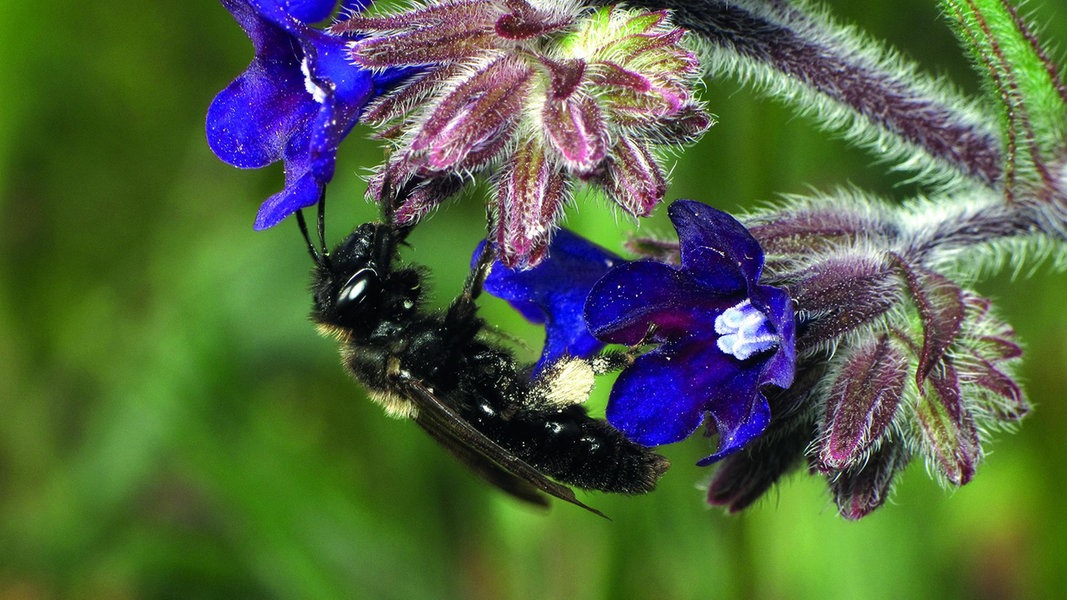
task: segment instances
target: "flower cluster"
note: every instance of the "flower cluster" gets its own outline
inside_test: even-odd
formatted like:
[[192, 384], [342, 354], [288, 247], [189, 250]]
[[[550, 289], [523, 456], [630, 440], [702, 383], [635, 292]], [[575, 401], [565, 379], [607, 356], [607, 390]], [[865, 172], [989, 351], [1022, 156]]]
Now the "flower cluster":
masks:
[[331, 27], [334, 33], [367, 35], [348, 47], [353, 63], [367, 69], [422, 67], [424, 71], [373, 104], [364, 117], [396, 145], [388, 161], [374, 179], [368, 193], [380, 201], [386, 181], [390, 190], [405, 190], [394, 214], [400, 223], [413, 223], [461, 188], [462, 181], [473, 174], [490, 173], [495, 187], [495, 241], [507, 266], [535, 266], [542, 258], [575, 179], [602, 186], [615, 203], [633, 216], [647, 216], [665, 195], [666, 181], [656, 147], [694, 142], [712, 123], [692, 93], [699, 68], [694, 54], [682, 46], [684, 31], [671, 25], [667, 12], [642, 12], [613, 7], [591, 10], [572, 0], [442, 0], [405, 12], [378, 16], [356, 15]]
[[[598, 356], [607, 344], [623, 344], [621, 368], [606, 409], [609, 422], [633, 441], [650, 446], [669, 444], [701, 431], [718, 439], [714, 451], [697, 464], [719, 463], [706, 489], [708, 502], [737, 511], [757, 500], [788, 471], [801, 465], [824, 477], [842, 516], [859, 519], [885, 503], [897, 474], [917, 457], [946, 485], [963, 486], [974, 477], [988, 432], [1020, 420], [1030, 408], [1013, 374], [1022, 352], [1011, 327], [966, 283], [1018, 249], [1061, 247], [1067, 242], [1066, 85], [1034, 36], [1006, 2], [940, 2], [987, 80], [1001, 116], [999, 136], [986, 113], [820, 14], [781, 2], [660, 2], [675, 12], [587, 6], [575, 0], [426, 0], [405, 11], [362, 14], [369, 0], [341, 2], [341, 19], [325, 30], [311, 26], [336, 12], [337, 0], [221, 0], [252, 41], [256, 54], [246, 71], [216, 97], [207, 114], [208, 143], [223, 160], [245, 169], [285, 161], [286, 186], [262, 205], [255, 227], [267, 228], [321, 199], [334, 174], [337, 148], [358, 120], [373, 124], [392, 150], [367, 190], [400, 225], [413, 225], [480, 174], [493, 184], [492, 234], [474, 256], [490, 250], [498, 257], [483, 286], [547, 328], [545, 345], [535, 376], [564, 358]], [[578, 181], [601, 187], [614, 203], [633, 216], [648, 216], [667, 194], [662, 150], [693, 142], [713, 123], [693, 93], [700, 69], [678, 22], [702, 37], [715, 70], [757, 82], [860, 143], [871, 144], [941, 191], [937, 200], [895, 205], [852, 190], [813, 199], [796, 198], [738, 219], [696, 201], [677, 201], [668, 209], [678, 240], [634, 239], [629, 248], [642, 259], [628, 261], [569, 232], [555, 233], [556, 224]]]
[[[1012, 375], [1021, 352], [1011, 327], [996, 317], [989, 301], [964, 288], [937, 269], [960, 236], [1002, 236], [1005, 214], [992, 206], [952, 215], [955, 230], [934, 230], [908, 215], [846, 195], [758, 213], [748, 219], [750, 230], [726, 214], [694, 201], [678, 201], [669, 208], [679, 241], [634, 240], [633, 249], [648, 249], [655, 258], [604, 266], [605, 250], [586, 253], [586, 276], [569, 278], [567, 271], [578, 271], [574, 252], [558, 252], [567, 267], [556, 265], [556, 248], [539, 268], [525, 272], [498, 267], [492, 274], [497, 283], [487, 289], [546, 322], [548, 340], [574, 335], [574, 317], [579, 302], [590, 334], [602, 342], [628, 345], [636, 356], [614, 383], [606, 412], [610, 422], [636, 442], [652, 446], [683, 440], [705, 423], [709, 434], [718, 434], [718, 449], [697, 464], [723, 461], [709, 484], [708, 501], [738, 511], [755, 501], [784, 474], [806, 460], [810, 471], [824, 473], [843, 517], [860, 518], [887, 500], [894, 478], [917, 454], [950, 486], [969, 483], [981, 458], [984, 433], [1022, 418], [1030, 409]], [[561, 355], [556, 344], [543, 361]]]

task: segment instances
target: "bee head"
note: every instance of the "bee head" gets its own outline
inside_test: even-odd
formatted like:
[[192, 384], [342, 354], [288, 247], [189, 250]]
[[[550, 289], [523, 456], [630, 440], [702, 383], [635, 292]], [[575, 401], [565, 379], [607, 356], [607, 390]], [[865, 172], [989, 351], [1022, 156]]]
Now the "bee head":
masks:
[[397, 246], [403, 238], [405, 232], [392, 225], [377, 223], [367, 223], [358, 227], [332, 252], [318, 260], [314, 270], [312, 287], [314, 298], [313, 319], [324, 325], [346, 329], [357, 335], [365, 334], [382, 322], [399, 318], [404, 313], [414, 310], [418, 300], [419, 276], [411, 269], [393, 270]]

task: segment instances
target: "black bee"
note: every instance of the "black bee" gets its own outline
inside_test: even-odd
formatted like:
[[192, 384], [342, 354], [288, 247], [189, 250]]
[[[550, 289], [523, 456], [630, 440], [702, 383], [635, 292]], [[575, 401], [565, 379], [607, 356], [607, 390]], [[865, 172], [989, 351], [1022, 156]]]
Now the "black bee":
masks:
[[506, 349], [482, 339], [483, 320], [478, 317], [475, 302], [490, 261], [485, 259], [472, 273], [462, 294], [442, 313], [421, 309], [423, 273], [417, 268], [398, 264], [397, 250], [409, 230], [391, 224], [369, 223], [357, 227], [333, 252], [316, 251], [309, 241], [316, 264], [312, 276], [314, 304], [311, 316], [322, 333], [338, 339], [344, 366], [391, 415], [411, 418], [459, 460], [490, 483], [524, 501], [547, 506], [541, 491], [604, 516], [578, 500], [567, 484], [584, 489], [630, 494], [649, 492], [669, 466], [667, 459], [629, 440], [603, 420], [591, 418], [582, 404], [592, 384], [592, 362], [575, 359], [562, 360], [532, 382], [529, 367], [520, 366]]

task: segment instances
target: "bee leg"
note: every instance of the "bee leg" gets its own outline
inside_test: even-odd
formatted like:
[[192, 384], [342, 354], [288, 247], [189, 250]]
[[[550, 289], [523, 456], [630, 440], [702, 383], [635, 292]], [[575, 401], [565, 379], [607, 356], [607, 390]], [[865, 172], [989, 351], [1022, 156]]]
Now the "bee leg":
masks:
[[491, 243], [493, 216], [487, 204], [486, 213], [486, 236], [482, 251], [467, 278], [461, 298], [465, 298], [466, 301], [471, 302], [480, 295], [485, 280], [489, 273], [491, 266], [497, 257], [497, 248]]
[[615, 351], [603, 352], [588, 359], [589, 364], [594, 374], [599, 375], [620, 371], [633, 363], [636, 357], [633, 350], [627, 351]]
[[487, 242], [485, 244], [477, 262], [472, 269], [465, 283], [461, 298], [471, 302], [481, 294], [482, 287], [492, 265], [496, 258], [496, 251], [494, 246]]

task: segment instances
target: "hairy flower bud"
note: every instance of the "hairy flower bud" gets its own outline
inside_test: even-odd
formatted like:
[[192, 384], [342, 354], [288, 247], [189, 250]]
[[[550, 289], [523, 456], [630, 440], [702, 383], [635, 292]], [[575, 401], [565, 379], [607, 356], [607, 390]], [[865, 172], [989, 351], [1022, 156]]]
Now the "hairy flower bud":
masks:
[[832, 343], [843, 335], [868, 324], [889, 311], [899, 295], [900, 282], [885, 262], [874, 256], [858, 254], [834, 255], [811, 264], [790, 277], [796, 281], [790, 287], [790, 292], [803, 311], [801, 315], [801, 329], [797, 344], [804, 350]]
[[[647, 216], [666, 194], [665, 170], [656, 146], [692, 143], [713, 123], [693, 94], [699, 72], [696, 55], [684, 47], [684, 31], [671, 25], [667, 11], [645, 12], [615, 7], [590, 9], [572, 0], [435, 0], [405, 12], [374, 16], [357, 15], [332, 27], [333, 33], [366, 35], [349, 46], [352, 62], [365, 68], [420, 67], [426, 70], [369, 108], [367, 120], [386, 130], [383, 136], [396, 146], [383, 170], [404, 179], [392, 182], [392, 189], [404, 189], [408, 178], [429, 179], [480, 174], [503, 165], [504, 175], [490, 179], [496, 188], [494, 236], [506, 265], [533, 267], [544, 257], [562, 207], [571, 199], [574, 178], [602, 187], [614, 202], [634, 216]], [[425, 195], [402, 203], [395, 213], [401, 223], [416, 221], [436, 205]], [[380, 202], [381, 186], [374, 186], [368, 193]]]
[[850, 356], [843, 358], [841, 367], [829, 390], [824, 418], [821, 427], [825, 437], [820, 444], [818, 459], [826, 468], [837, 469], [862, 463], [866, 453], [886, 432], [895, 414], [903, 396], [907, 371], [907, 359], [888, 335], [884, 335], [871, 343], [855, 345]]
[[828, 478], [828, 484], [841, 516], [851, 520], [860, 519], [883, 505], [888, 498], [896, 475], [910, 462], [910, 453], [907, 446], [896, 440], [890, 440], [863, 462], [848, 470], [831, 472]]

